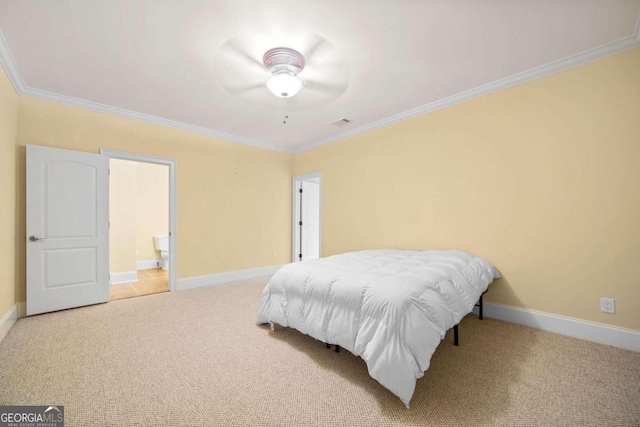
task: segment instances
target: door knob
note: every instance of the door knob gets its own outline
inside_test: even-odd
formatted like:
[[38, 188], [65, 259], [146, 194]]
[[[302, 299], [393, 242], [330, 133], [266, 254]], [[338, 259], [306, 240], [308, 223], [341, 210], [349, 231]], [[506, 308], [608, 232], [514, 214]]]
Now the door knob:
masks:
[[46, 238], [41, 238], [34, 235], [33, 235], [29, 237], [29, 240], [33, 242], [43, 240]]

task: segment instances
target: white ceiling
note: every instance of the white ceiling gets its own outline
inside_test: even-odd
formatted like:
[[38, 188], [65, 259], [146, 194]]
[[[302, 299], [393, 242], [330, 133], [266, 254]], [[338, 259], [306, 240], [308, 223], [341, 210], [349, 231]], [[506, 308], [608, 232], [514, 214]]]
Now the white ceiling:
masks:
[[[82, 0], [0, 0], [0, 60], [21, 93], [176, 127], [282, 151], [295, 152], [466, 99], [640, 44], [637, 30], [640, 0], [321, 0], [204, 0], [200, 1]], [[295, 48], [311, 58], [299, 77], [329, 84], [335, 79], [343, 79], [347, 89], [323, 94], [305, 86], [287, 105], [288, 122], [283, 124], [283, 102], [261, 86], [247, 92], [229, 92], [222, 85], [264, 83], [268, 75], [248, 59], [226, 49], [232, 41], [258, 63], [266, 49], [282, 45]], [[353, 121], [341, 128], [331, 124], [344, 117]], [[310, 55], [314, 40], [325, 39], [320, 49]]]

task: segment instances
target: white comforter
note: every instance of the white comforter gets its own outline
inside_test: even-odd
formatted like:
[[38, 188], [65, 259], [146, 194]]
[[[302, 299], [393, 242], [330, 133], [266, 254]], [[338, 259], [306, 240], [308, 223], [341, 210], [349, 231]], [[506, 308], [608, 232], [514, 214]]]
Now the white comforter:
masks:
[[323, 342], [339, 345], [364, 359], [370, 375], [397, 396], [408, 406], [414, 392], [416, 380], [428, 369], [432, 355], [445, 333], [471, 311], [481, 295], [492, 281], [500, 276], [496, 268], [485, 260], [462, 251], [366, 250], [286, 265], [273, 276], [263, 291], [258, 310], [258, 323], [273, 323], [294, 328]]

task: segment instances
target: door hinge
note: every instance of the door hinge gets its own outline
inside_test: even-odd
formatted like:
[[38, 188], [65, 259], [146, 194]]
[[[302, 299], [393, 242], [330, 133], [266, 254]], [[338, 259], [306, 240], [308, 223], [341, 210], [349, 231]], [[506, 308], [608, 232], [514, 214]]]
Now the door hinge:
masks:
[[299, 225], [302, 226], [303, 224], [302, 220], [301, 222], [300, 220]]
[[301, 187], [299, 190], [299, 193], [303, 193], [303, 189]]
[[302, 260], [302, 254], [299, 254], [299, 259]]

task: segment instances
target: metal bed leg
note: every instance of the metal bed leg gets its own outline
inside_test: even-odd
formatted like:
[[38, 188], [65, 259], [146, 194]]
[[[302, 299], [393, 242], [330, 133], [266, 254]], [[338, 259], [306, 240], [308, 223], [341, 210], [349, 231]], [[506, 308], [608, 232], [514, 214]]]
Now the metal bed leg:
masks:
[[330, 348], [332, 346], [330, 344], [326, 343], [326, 348]]
[[483, 320], [483, 294], [482, 293], [478, 301], [475, 305], [475, 307], [479, 307], [479, 319], [482, 320]]
[[456, 325], [453, 327], [454, 339], [454, 346], [459, 346], [458, 326], [459, 325]]
[[340, 352], [340, 347], [339, 345], [335, 345], [335, 352], [338, 353]]

